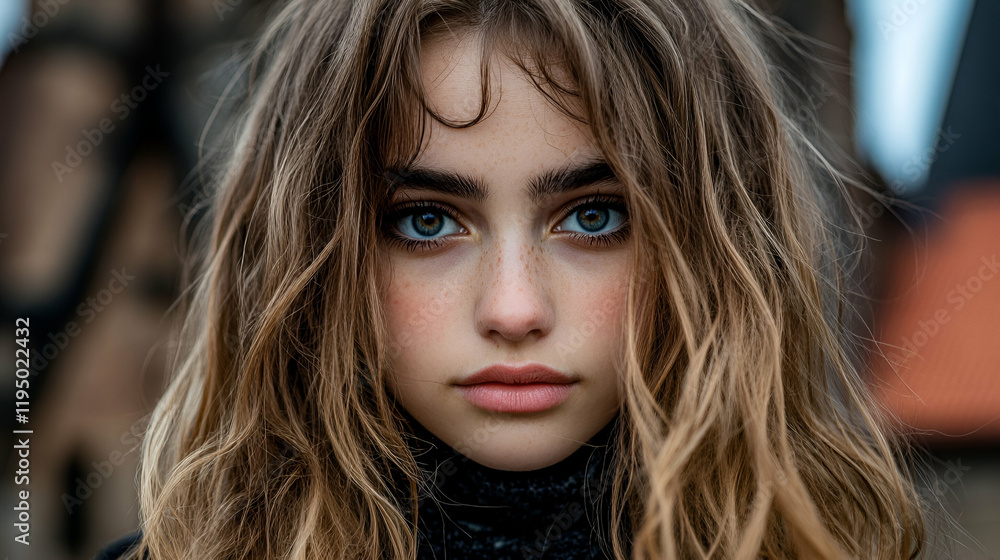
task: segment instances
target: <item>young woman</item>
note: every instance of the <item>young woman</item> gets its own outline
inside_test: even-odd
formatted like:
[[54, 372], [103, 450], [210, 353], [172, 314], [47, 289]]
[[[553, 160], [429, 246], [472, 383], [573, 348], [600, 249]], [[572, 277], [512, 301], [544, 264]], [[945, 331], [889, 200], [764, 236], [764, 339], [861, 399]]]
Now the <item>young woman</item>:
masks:
[[852, 216], [842, 184], [789, 115], [802, 113], [782, 91], [762, 45], [772, 33], [765, 19], [738, 0], [293, 0], [269, 27], [250, 71], [251, 102], [229, 167], [212, 201], [211, 233], [189, 297], [177, 371], [155, 413], [144, 446], [141, 486], [142, 531], [104, 552], [110, 557], [167, 559], [596, 558], [915, 558], [923, 550], [924, 524], [920, 502], [850, 359], [844, 312], [844, 256], [855, 250], [843, 237]]

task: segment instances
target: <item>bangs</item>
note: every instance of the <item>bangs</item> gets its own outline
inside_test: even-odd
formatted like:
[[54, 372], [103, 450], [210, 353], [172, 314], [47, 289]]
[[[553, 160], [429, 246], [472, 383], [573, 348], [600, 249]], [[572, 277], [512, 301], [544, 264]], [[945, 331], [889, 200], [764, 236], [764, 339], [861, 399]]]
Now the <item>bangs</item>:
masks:
[[[587, 115], [592, 113], [585, 105], [579, 84], [580, 70], [567, 53], [582, 51], [583, 47], [569, 45], [567, 38], [558, 36], [553, 30], [556, 22], [547, 20], [544, 14], [529, 6], [505, 4], [472, 12], [463, 4], [447, 4], [438, 6], [419, 17], [407, 49], [402, 49], [396, 76], [389, 79], [399, 87], [392, 87], [392, 95], [386, 96], [384, 106], [375, 110], [379, 123], [372, 141], [378, 148], [382, 165], [379, 175], [384, 175], [385, 170], [404, 168], [414, 163], [421, 155], [421, 140], [426, 132], [427, 116], [450, 128], [469, 128], [489, 118], [499, 92], [494, 90], [492, 69], [501, 55], [512, 62], [556, 110], [575, 121], [589, 125]], [[466, 120], [451, 120], [437, 113], [429, 106], [421, 72], [421, 54], [423, 45], [432, 41], [463, 40], [473, 39], [479, 44], [480, 86], [479, 101], [475, 116]]]

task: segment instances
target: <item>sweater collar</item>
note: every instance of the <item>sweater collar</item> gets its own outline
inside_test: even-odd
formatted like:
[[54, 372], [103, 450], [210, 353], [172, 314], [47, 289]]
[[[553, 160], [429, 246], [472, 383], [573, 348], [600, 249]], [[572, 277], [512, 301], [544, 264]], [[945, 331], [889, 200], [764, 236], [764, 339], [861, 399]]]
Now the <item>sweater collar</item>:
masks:
[[410, 429], [406, 439], [425, 480], [419, 497], [422, 503], [433, 502], [437, 509], [451, 517], [469, 523], [501, 524], [515, 529], [537, 527], [567, 516], [575, 520], [583, 515], [593, 520], [598, 508], [606, 505], [613, 473], [611, 452], [619, 421], [618, 414], [585, 444], [558, 463], [533, 471], [504, 471], [479, 464], [456, 451], [424, 427], [404, 410], [403, 415]]

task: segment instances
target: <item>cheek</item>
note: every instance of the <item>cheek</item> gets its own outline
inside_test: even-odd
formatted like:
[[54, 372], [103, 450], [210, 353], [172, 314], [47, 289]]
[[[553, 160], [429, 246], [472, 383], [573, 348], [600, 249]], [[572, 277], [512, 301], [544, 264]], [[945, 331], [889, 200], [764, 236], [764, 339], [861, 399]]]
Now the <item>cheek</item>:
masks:
[[414, 334], [425, 327], [426, 320], [421, 315], [427, 290], [425, 286], [408, 281], [397, 281], [391, 284], [387, 291], [385, 303], [388, 328], [393, 343], [404, 353], [412, 347]]
[[628, 254], [623, 248], [610, 254], [590, 255], [580, 259], [565, 259], [568, 264], [561, 277], [561, 291], [570, 298], [569, 303], [574, 312], [576, 321], [587, 321], [600, 324], [601, 328], [613, 326], [623, 315], [627, 296], [629, 263]]
[[384, 293], [384, 304], [388, 331], [390, 339], [389, 343], [390, 353], [389, 361], [391, 370], [388, 380], [390, 390], [405, 401], [408, 393], [409, 383], [399, 384], [404, 380], [413, 378], [413, 369], [419, 370], [418, 365], [421, 359], [419, 349], [425, 347], [425, 343], [417, 337], [423, 328], [419, 312], [423, 291], [422, 286], [416, 285], [409, 281], [401, 281], [396, 279]]
[[617, 348], [622, 342], [623, 324], [627, 294], [627, 287], [623, 278], [616, 277], [602, 285], [591, 301], [588, 307], [588, 313], [594, 318], [595, 328], [602, 341], [601, 345], [605, 348]]
[[419, 357], [448, 340], [448, 327], [459, 324], [458, 317], [455, 316], [460, 293], [454, 283], [446, 281], [425, 282], [409, 280], [402, 280], [407, 277], [405, 272], [396, 274], [396, 279], [386, 290], [384, 299], [387, 324], [394, 351], [392, 358], [398, 367], [422, 362]]
[[569, 347], [581, 352], [581, 356], [586, 362], [599, 363], [605, 367], [612, 363], [623, 346], [623, 329], [627, 295], [627, 278], [618, 267], [596, 277], [591, 277], [591, 281], [586, 283], [578, 281], [562, 285], [561, 291], [569, 298], [563, 300], [569, 313], [564, 315], [566, 329], [564, 336], [568, 336], [569, 340], [565, 342]]

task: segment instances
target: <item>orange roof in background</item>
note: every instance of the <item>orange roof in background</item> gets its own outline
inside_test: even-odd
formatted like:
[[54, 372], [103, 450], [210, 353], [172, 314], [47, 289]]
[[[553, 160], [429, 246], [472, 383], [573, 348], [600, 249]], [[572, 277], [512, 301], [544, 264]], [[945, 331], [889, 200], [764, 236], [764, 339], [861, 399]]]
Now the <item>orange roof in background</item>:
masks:
[[887, 273], [887, 295], [875, 318], [877, 338], [887, 360], [873, 359], [871, 384], [880, 401], [903, 422], [899, 429], [907, 434], [915, 430], [927, 443], [1000, 443], [1000, 182], [976, 188], [955, 189], [941, 211], [941, 219], [929, 217], [930, 226], [926, 231], [926, 244], [913, 244], [909, 236], [894, 249]]

